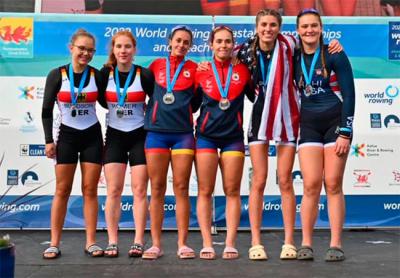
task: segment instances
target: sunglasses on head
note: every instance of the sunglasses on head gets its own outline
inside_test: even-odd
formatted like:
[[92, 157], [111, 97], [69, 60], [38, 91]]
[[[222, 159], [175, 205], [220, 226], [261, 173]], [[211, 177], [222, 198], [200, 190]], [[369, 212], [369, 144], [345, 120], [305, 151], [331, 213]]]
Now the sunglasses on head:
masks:
[[313, 8], [308, 8], [301, 10], [297, 16], [298, 17], [299, 17], [305, 14], [313, 14], [320, 15], [318, 11], [319, 10], [317, 10]]
[[215, 27], [214, 27], [212, 31], [214, 32], [212, 33], [214, 33], [220, 30], [227, 30], [229, 32], [233, 33], [233, 30], [229, 27], [225, 25], [220, 25]]

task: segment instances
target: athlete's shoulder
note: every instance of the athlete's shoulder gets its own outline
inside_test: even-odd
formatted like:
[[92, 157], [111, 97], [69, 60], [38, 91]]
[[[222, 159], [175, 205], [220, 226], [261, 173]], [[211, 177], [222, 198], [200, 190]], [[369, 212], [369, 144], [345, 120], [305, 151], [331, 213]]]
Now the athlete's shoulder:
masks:
[[192, 69], [197, 69], [197, 63], [195, 63], [195, 62], [191, 60], [187, 60], [185, 64], [185, 67]]
[[239, 74], [247, 78], [250, 78], [250, 72], [248, 68], [245, 64], [241, 63], [236, 64], [233, 68], [234, 70], [239, 72]]
[[166, 67], [165, 66], [165, 58], [158, 58], [156, 59], [150, 64], [149, 69], [151, 71], [154, 73], [160, 70], [160, 68]]

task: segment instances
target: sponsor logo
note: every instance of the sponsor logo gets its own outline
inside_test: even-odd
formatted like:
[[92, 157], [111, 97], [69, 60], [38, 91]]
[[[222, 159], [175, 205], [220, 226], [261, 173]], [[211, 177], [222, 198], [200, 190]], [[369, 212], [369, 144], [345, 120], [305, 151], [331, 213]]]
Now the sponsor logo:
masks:
[[11, 121], [11, 118], [6, 118], [0, 117], [0, 126], [10, 125]]
[[[268, 150], [268, 156], [271, 157], [275, 157], [276, 155], [276, 146], [274, 145], [269, 145]], [[245, 145], [245, 156], [250, 156], [249, 145]]]
[[20, 147], [20, 156], [45, 156], [45, 145], [41, 144], [21, 144]]
[[27, 111], [24, 116], [23, 118], [25, 122], [25, 124], [24, 124], [20, 127], [20, 131], [26, 133], [31, 132], [35, 132], [37, 129], [35, 125], [34, 124], [35, 119], [33, 115], [30, 111]]
[[370, 104], [381, 104], [392, 105], [394, 100], [399, 96], [399, 91], [400, 91], [399, 87], [392, 85], [388, 85], [384, 90], [377, 92], [372, 92], [364, 93], [364, 99]]
[[292, 172], [292, 176], [293, 184], [294, 185], [302, 186], [303, 184], [303, 179], [302, 174], [300, 170], [296, 170]]
[[389, 129], [393, 129], [400, 128], [400, 120], [398, 116], [391, 114], [387, 116], [386, 116], [384, 120], [384, 123], [385, 127]]
[[386, 147], [382, 147], [376, 144], [368, 144], [362, 143], [364, 144], [356, 144], [351, 146], [351, 156], [360, 157], [379, 157], [383, 156], [387, 154], [391, 154], [395, 153], [394, 148]]
[[364, 149], [365, 145], [366, 144], [356, 144], [351, 146], [351, 154], [352, 156], [361, 157], [365, 157]]
[[26, 186], [32, 186], [40, 184], [39, 179], [39, 178], [36, 172], [31, 171], [27, 171], [23, 173], [21, 177], [21, 183]]
[[356, 169], [352, 171], [355, 178], [354, 187], [371, 187], [371, 185], [369, 181], [369, 178], [372, 173], [371, 170], [366, 170]]
[[389, 183], [389, 185], [394, 186], [400, 186], [400, 170], [393, 170], [392, 173], [392, 178], [393, 178], [391, 183]]
[[16, 169], [8, 169], [7, 172], [7, 185], [13, 186], [14, 185], [18, 185], [18, 174], [20, 172]]
[[370, 113], [370, 120], [371, 128], [380, 128], [382, 127], [381, 118], [381, 114], [379, 113]]
[[33, 100], [34, 98], [34, 91], [35, 87], [33, 86], [26, 86], [24, 87], [18, 87], [18, 88], [20, 95], [19, 94], [18, 99]]

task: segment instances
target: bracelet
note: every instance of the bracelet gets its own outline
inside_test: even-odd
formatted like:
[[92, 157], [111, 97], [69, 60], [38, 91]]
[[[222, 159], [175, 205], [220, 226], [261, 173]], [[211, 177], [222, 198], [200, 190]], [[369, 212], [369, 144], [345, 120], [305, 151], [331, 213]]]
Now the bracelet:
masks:
[[341, 134], [339, 134], [339, 137], [346, 139], [350, 139], [352, 138]]

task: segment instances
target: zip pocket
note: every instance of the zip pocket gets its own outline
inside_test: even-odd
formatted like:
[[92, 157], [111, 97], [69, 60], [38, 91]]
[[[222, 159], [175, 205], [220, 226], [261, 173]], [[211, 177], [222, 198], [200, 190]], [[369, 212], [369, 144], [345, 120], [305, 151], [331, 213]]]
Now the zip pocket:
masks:
[[154, 105], [154, 107], [152, 113], [152, 123], [154, 124], [156, 122], [157, 118], [158, 102], [157, 100]]
[[210, 113], [211, 112], [207, 112], [205, 116], [202, 125], [201, 123], [201, 127], [200, 129], [201, 133], [203, 133], [205, 129], [206, 125], [207, 124]]
[[237, 112], [237, 117], [238, 125], [238, 129], [241, 130], [242, 128], [242, 117], [240, 112]]

